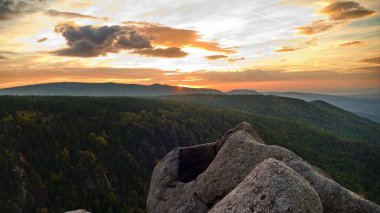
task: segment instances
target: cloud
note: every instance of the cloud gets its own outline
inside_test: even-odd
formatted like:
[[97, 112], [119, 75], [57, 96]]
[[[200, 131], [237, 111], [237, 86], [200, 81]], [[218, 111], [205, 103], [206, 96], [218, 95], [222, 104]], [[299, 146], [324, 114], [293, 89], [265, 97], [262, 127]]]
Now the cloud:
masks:
[[10, 51], [0, 51], [0, 60], [9, 59], [9, 56], [12, 55], [17, 55], [18, 53]]
[[203, 57], [209, 60], [216, 60], [224, 58], [227, 58], [227, 56], [223, 55], [211, 55], [209, 56]]
[[316, 20], [318, 21], [313, 21], [313, 22], [307, 25], [295, 28], [295, 29], [298, 33], [299, 34], [308, 35], [312, 35], [324, 32], [329, 30], [334, 27], [333, 23], [330, 23], [324, 20]]
[[148, 36], [151, 40], [153, 44], [158, 45], [174, 47], [191, 47], [203, 49], [210, 51], [219, 52], [227, 54], [237, 53], [233, 48], [223, 47], [217, 42], [213, 42], [201, 41], [201, 36], [198, 32], [194, 30], [182, 29], [178, 29], [169, 27], [154, 23], [142, 22], [134, 22], [128, 21], [123, 23], [128, 25], [133, 26], [140, 32]]
[[347, 85], [352, 88], [356, 87], [360, 88], [364, 85], [378, 87], [378, 82], [380, 78], [379, 66], [356, 68], [353, 70], [333, 70], [305, 71], [295, 71], [276, 70], [252, 69], [241, 71], [204, 71], [188, 72], [172, 71], [148, 68], [113, 68], [107, 67], [85, 68], [63, 68], [59, 67], [52, 69], [45, 67], [42, 69], [35, 68], [25, 69], [14, 68], [6, 69], [0, 69], [0, 87], [7, 87], [20, 85], [64, 81], [87, 82], [115, 82], [124, 83], [147, 84], [158, 83], [174, 85], [183, 84], [206, 87], [216, 87], [225, 88], [229, 86], [234, 88], [254, 85], [268, 90], [276, 88], [278, 89], [295, 88], [313, 88], [319, 90], [326, 87], [337, 88], [346, 88]]
[[232, 63], [237, 61], [244, 60], [246, 59], [243, 57], [239, 58], [231, 58], [227, 60]]
[[318, 40], [314, 38], [314, 39], [307, 40], [299, 43], [293, 46], [285, 46], [279, 49], [275, 51], [279, 53], [284, 52], [290, 52], [299, 50], [304, 49], [313, 46], [317, 45], [316, 44], [316, 40]]
[[133, 51], [133, 53], [139, 54], [142, 55], [149, 57], [155, 57], [174, 58], [180, 58], [184, 57], [188, 55], [189, 54], [181, 50], [181, 48], [175, 47], [170, 47], [168, 48], [147, 48]]
[[149, 37], [134, 27], [128, 26], [121, 26], [117, 25], [109, 26], [101, 26], [101, 27], [89, 25], [85, 26], [78, 26], [72, 23], [64, 23], [56, 26], [55, 31], [63, 36], [67, 42], [68, 48], [63, 49], [52, 52], [52, 54], [63, 56], [86, 57], [94, 57], [107, 55], [109, 53], [117, 53], [123, 50], [126, 50], [132, 53], [150, 57], [177, 58], [181, 58], [189, 55], [178, 47], [156, 48], [152, 46], [152, 43]]
[[341, 20], [349, 20], [361, 18], [374, 14], [375, 12], [371, 10], [367, 9], [363, 7], [358, 3], [353, 1], [336, 1], [321, 10], [321, 13], [328, 15], [330, 20], [336, 20], [334, 21]]
[[[68, 48], [63, 49], [52, 52], [54, 54], [64, 56], [89, 57], [93, 57], [105, 55], [108, 53], [116, 53], [122, 50], [127, 50], [132, 53], [150, 57], [179, 58], [189, 55], [180, 48], [187, 47], [191, 47], [229, 54], [237, 52], [231, 48], [225, 48], [215, 42], [200, 41], [201, 37], [197, 31], [184, 29], [177, 29], [153, 23], [141, 22], [123, 22], [128, 25], [98, 26], [89, 25], [85, 26], [78, 26], [72, 23], [63, 23], [56, 26], [55, 31], [63, 36], [67, 42]], [[161, 46], [158, 48], [155, 46]]]
[[342, 79], [369, 78], [380, 78], [378, 70], [368, 70], [363, 68], [359, 70], [354, 70], [351, 72], [341, 72], [328, 70], [312, 71], [304, 71], [290, 72], [282, 70], [267, 70], [253, 69], [242, 71], [227, 71], [223, 72], [217, 71], [199, 71], [191, 73], [184, 73], [187, 77], [191, 76], [195, 78], [201, 79], [208, 82], [226, 83], [231, 82], [255, 82], [278, 81], [286, 81], [309, 80], [338, 79]]
[[358, 62], [363, 62], [375, 64], [380, 64], [380, 55], [370, 58], [363, 59]]
[[358, 3], [353, 1], [335, 1], [321, 10], [320, 12], [324, 14], [328, 15], [330, 21], [324, 20], [318, 20], [314, 21], [307, 25], [295, 28], [298, 34], [305, 35], [312, 35], [320, 33], [325, 32], [334, 28], [334, 26], [345, 25], [343, 24], [348, 23], [352, 20], [362, 18], [374, 14], [375, 12], [371, 10], [367, 9], [363, 7]]
[[63, 49], [52, 52], [53, 54], [63, 56], [89, 57], [93, 57], [105, 55], [108, 53], [116, 53], [122, 50], [130, 50], [137, 49], [152, 48], [149, 38], [141, 34], [132, 28], [117, 25], [109, 26], [103, 26], [99, 27], [90, 25], [84, 26], [78, 26], [72, 23], [64, 23], [56, 26], [55, 31], [63, 36], [67, 42], [68, 48]]
[[339, 44], [339, 46], [343, 47], [354, 46], [358, 46], [367, 44], [366, 42], [358, 41], [354, 41], [350, 42], [347, 42]]
[[0, 21], [4, 21], [13, 19], [25, 14], [29, 13], [33, 13], [39, 11], [41, 8], [41, 3], [44, 1], [38, 0], [26, 0], [22, 1], [10, 0], [0, 0]]
[[96, 20], [109, 21], [109, 18], [105, 17], [99, 17], [87, 15], [82, 14], [78, 13], [68, 12], [63, 12], [51, 9], [45, 12], [46, 15], [54, 17], [74, 18], [94, 19]]
[[43, 37], [45, 38], [42, 38], [36, 41], [36, 42], [41, 43], [49, 39], [47, 37]]

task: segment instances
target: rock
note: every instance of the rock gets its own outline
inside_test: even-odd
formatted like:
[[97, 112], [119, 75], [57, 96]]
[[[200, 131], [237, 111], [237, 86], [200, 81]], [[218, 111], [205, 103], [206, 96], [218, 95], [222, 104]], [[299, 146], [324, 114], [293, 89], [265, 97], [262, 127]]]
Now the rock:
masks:
[[292, 169], [283, 163], [270, 157], [257, 166], [251, 172], [241, 183], [209, 211], [211, 213], [235, 212], [238, 213], [261, 212], [271, 213], [284, 212], [304, 213], [307, 212], [318, 213], [323, 212], [322, 205], [317, 193], [306, 180]]
[[[380, 212], [380, 207], [376, 204], [361, 197], [341, 186], [329, 178], [322, 172], [309, 164], [291, 151], [279, 146], [266, 145], [249, 123], [245, 122], [226, 132], [221, 139], [213, 143], [181, 148], [176, 148], [166, 155], [153, 171], [147, 204], [148, 212], [207, 212], [215, 207], [228, 205], [230, 197], [237, 197], [232, 192], [240, 191], [241, 183], [250, 190], [255, 187], [252, 181], [245, 181], [254, 177], [252, 173], [258, 167], [263, 176], [274, 171], [267, 166], [262, 166], [261, 163], [268, 164], [267, 159], [274, 158], [268, 162], [283, 162], [278, 164], [286, 174], [273, 176], [268, 182], [275, 183], [293, 183], [298, 180], [303, 180], [301, 194], [312, 192], [306, 188], [305, 179], [316, 192], [318, 197], [322, 204], [324, 212]], [[284, 201], [287, 205], [300, 208], [318, 209], [318, 204], [309, 207], [309, 203], [314, 203], [315, 199], [297, 200], [296, 196], [292, 202], [282, 193], [268, 185], [268, 192], [279, 195], [275, 199]], [[256, 199], [242, 196], [240, 203], [253, 206], [264, 207], [263, 204], [250, 203]], [[272, 209], [263, 209], [264, 212], [270, 212]], [[261, 184], [255, 181], [256, 187]], [[282, 180], [285, 176], [288, 180]], [[273, 208], [283, 208], [279, 206]]]

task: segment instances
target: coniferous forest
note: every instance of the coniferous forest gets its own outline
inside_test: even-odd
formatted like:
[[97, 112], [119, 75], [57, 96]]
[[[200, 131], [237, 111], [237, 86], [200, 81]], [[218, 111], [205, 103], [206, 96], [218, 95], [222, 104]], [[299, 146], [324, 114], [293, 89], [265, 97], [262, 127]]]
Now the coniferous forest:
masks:
[[[336, 181], [345, 187], [375, 202], [380, 203], [380, 125], [321, 102], [311, 103], [294, 101], [288, 98], [259, 97], [241, 100], [236, 106], [230, 105], [239, 101], [227, 99], [223, 96], [202, 96], [164, 97], [160, 99], [149, 99], [120, 97], [31, 97], [1, 96], [0, 101], [0, 209], [5, 212], [61, 212], [77, 209], [84, 209], [94, 212], [145, 212], [145, 204], [149, 187], [150, 176], [156, 163], [174, 147], [191, 145], [216, 141], [227, 130], [244, 121], [251, 123], [267, 144], [281, 145], [293, 151], [311, 164], [322, 169]], [[327, 112], [328, 116], [320, 117]], [[300, 103], [303, 107], [297, 108]]]

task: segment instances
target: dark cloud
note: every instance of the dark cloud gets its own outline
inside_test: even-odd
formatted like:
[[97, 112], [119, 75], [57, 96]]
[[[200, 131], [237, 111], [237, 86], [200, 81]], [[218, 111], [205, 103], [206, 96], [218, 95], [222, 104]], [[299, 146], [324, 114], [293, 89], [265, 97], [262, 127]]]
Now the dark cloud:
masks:
[[276, 50], [276, 52], [290, 52], [299, 50], [307, 48], [311, 46], [315, 46], [316, 44], [316, 39], [314, 38], [315, 39], [311, 39], [306, 41], [300, 42], [297, 44], [293, 46], [286, 46], [279, 48], [281, 49]]
[[216, 60], [224, 58], [227, 58], [227, 56], [223, 55], [212, 55], [204, 57], [209, 60]]
[[56, 17], [72, 18], [76, 18], [93, 19], [105, 21], [109, 21], [109, 18], [105, 17], [99, 17], [87, 15], [82, 14], [78, 13], [68, 12], [63, 12], [51, 9], [52, 10], [47, 10], [45, 13], [46, 15]]
[[189, 54], [181, 50], [181, 48], [175, 47], [170, 47], [168, 48], [149, 48], [138, 50], [133, 51], [133, 53], [139, 54], [142, 55], [149, 57], [155, 57], [174, 58], [180, 58], [184, 57], [188, 55]]
[[55, 51], [53, 54], [64, 56], [89, 57], [94, 57], [104, 55], [108, 53], [116, 53], [122, 50], [126, 50], [148, 48], [152, 48], [150, 41], [146, 36], [140, 34], [132, 28], [124, 27], [116, 25], [110, 26], [104, 26], [100, 27], [88, 25], [86, 26], [77, 26], [71, 23], [64, 23], [56, 26], [55, 31], [61, 34], [66, 40], [69, 47], [67, 48]]
[[19, 1], [13, 0], [0, 0], [0, 21], [3, 21], [13, 19], [25, 14], [32, 13], [39, 11], [41, 8], [41, 3], [45, 1], [41, 0], [23, 0]]
[[63, 56], [86, 57], [93, 57], [106, 55], [108, 53], [117, 53], [123, 50], [129, 51], [133, 53], [151, 57], [164, 57], [169, 58], [180, 57], [184, 57], [188, 54], [177, 47], [159, 48], [154, 48], [149, 37], [135, 29], [135, 27], [114, 25], [112, 26], [100, 26], [102, 27], [88, 25], [86, 26], [78, 26], [72, 23], [65, 23], [56, 26], [55, 31], [63, 36], [67, 42], [68, 48], [63, 49], [52, 52], [53, 54]]
[[41, 43], [46, 41], [47, 40], [49, 39], [47, 37], [43, 37], [45, 38], [42, 38], [36, 41], [37, 43]]
[[338, 45], [342, 47], [355, 46], [365, 45], [366, 43], [367, 42], [357, 41], [354, 41], [350, 42], [346, 42]]
[[360, 60], [360, 62], [363, 62], [375, 64], [380, 64], [380, 55], [370, 58], [368, 58]]
[[7, 57], [0, 55], [0, 60], [5, 59], [7, 59]]
[[331, 21], [332, 20], [349, 20], [361, 18], [374, 14], [375, 12], [371, 10], [367, 9], [363, 7], [358, 3], [353, 1], [335, 1], [335, 2], [326, 7], [321, 10], [321, 12], [328, 15]]
[[299, 34], [308, 35], [312, 35], [330, 30], [335, 25], [332, 23], [330, 23], [324, 20], [316, 20], [318, 21], [313, 21], [313, 22], [307, 25], [295, 28], [298, 32]]

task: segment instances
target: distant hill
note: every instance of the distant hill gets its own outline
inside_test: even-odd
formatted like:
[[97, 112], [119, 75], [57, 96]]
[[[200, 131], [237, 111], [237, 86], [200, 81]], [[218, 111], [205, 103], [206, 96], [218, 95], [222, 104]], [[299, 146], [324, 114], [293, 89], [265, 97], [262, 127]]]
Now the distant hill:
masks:
[[287, 92], [264, 92], [264, 94], [271, 95], [286, 97], [295, 98], [307, 101], [321, 100], [338, 107], [375, 121], [380, 122], [380, 96], [373, 96], [369, 97], [363, 96], [336, 96], [319, 94], [311, 93]]
[[262, 93], [260, 93], [254, 90], [246, 89], [235, 89], [237, 90], [232, 90], [228, 92], [227, 93], [227, 94], [232, 95], [262, 95]]
[[61, 83], [56, 83], [40, 84], [1, 89], [0, 90], [0, 95], [18, 95], [22, 96], [27, 95], [52, 96], [126, 96], [135, 97], [158, 96], [193, 94], [217, 94], [240, 95], [272, 95], [286, 97], [295, 98], [307, 101], [321, 100], [333, 105], [374, 121], [380, 122], [380, 96], [374, 96], [370, 97], [362, 96], [335, 96], [310, 93], [288, 92], [263, 92], [261, 93], [254, 90], [246, 89], [237, 89], [224, 93], [218, 90], [203, 88], [193, 88], [181, 87], [157, 84], [147, 85], [108, 83], [85, 83], [63, 82]]
[[301, 122], [306, 126], [312, 126], [342, 137], [348, 139], [353, 139], [359, 141], [369, 140], [373, 143], [379, 143], [380, 141], [376, 137], [380, 135], [380, 124], [334, 106], [322, 101], [314, 101], [308, 102], [299, 99], [276, 96], [268, 95], [238, 95], [234, 96], [228, 95], [181, 95], [179, 96], [168, 96], [162, 98], [184, 102], [203, 104], [209, 106], [236, 109], [242, 111], [277, 117], [292, 121]]
[[61, 83], [56, 83], [40, 84], [1, 89], [0, 90], [0, 95], [20, 95], [65, 96], [154, 96], [169, 95], [192, 94], [222, 94], [222, 92], [214, 89], [204, 89], [181, 87], [157, 84], [147, 85], [129, 84], [107, 83], [85, 83], [63, 82]]

